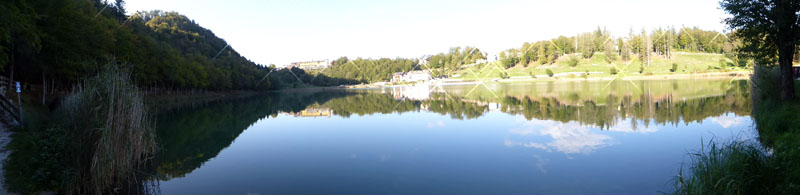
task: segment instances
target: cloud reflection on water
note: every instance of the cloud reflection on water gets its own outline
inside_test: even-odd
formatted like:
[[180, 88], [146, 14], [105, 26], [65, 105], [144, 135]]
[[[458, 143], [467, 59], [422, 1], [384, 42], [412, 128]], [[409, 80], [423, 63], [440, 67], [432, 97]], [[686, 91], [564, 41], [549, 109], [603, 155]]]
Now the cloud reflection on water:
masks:
[[504, 144], [509, 147], [521, 146], [528, 148], [535, 148], [544, 150], [549, 152], [555, 150], [567, 154], [573, 154], [578, 153], [587, 154], [597, 149], [611, 145], [609, 141], [613, 138], [609, 136], [592, 132], [589, 128], [576, 122], [572, 122], [564, 123], [555, 121], [543, 120], [529, 120], [517, 120], [522, 123], [522, 128], [516, 129], [512, 129], [509, 133], [522, 136], [549, 136], [553, 140], [547, 143], [541, 143], [533, 141], [523, 142], [514, 141], [510, 140], [506, 140]]

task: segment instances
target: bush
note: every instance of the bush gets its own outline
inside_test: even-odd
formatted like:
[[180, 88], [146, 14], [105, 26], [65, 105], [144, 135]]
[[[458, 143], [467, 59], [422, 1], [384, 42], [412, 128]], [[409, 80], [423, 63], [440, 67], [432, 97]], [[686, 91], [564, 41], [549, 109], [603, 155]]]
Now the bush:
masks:
[[588, 79], [588, 74], [584, 73], [580, 75], [582, 76], [581, 77], [585, 79]]
[[500, 72], [499, 75], [500, 78], [505, 79], [509, 78], [509, 76], [507, 72]]
[[612, 75], [616, 75], [618, 73], [616, 68], [612, 67], [611, 69], [610, 67], [610, 74]]
[[553, 77], [554, 75], [553, 71], [550, 69], [546, 69], [546, 73], [549, 77]]
[[579, 59], [577, 57], [573, 56], [572, 56], [567, 59], [567, 64], [571, 67], [576, 67], [579, 63]]
[[651, 72], [648, 72], [644, 73], [644, 75], [648, 76], [655, 75]]
[[678, 67], [677, 63], [672, 63], [672, 69], [671, 67], [670, 72], [675, 72], [676, 71]]

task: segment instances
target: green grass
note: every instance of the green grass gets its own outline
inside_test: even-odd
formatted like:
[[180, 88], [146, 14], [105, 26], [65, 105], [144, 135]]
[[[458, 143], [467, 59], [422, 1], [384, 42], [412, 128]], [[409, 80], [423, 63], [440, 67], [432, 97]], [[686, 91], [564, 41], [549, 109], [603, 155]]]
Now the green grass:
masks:
[[[551, 69], [554, 73], [577, 72], [602, 72], [589, 74], [588, 78], [597, 77], [605, 77], [612, 76], [609, 71], [612, 67], [620, 71], [620, 74], [633, 75], [639, 74], [642, 63], [638, 58], [627, 61], [618, 60], [611, 63], [605, 62], [605, 54], [601, 53], [596, 53], [593, 57], [586, 59], [580, 59], [577, 66], [571, 67], [569, 64], [569, 60], [573, 54], [559, 58], [553, 65], [547, 65], [531, 64], [526, 67], [522, 65], [518, 65], [505, 70], [511, 77], [530, 76], [531, 72], [537, 75], [546, 75], [546, 69]], [[734, 61], [721, 54], [697, 53], [682, 53], [678, 52], [673, 54], [672, 59], [666, 59], [660, 56], [654, 55], [651, 59], [650, 65], [645, 67], [641, 74], [648, 73], [655, 75], [686, 74], [693, 73], [718, 72], [746, 70], [746, 68], [734, 65]], [[461, 77], [453, 77], [462, 79], [495, 78], [499, 78], [499, 74], [503, 69], [498, 65], [494, 63], [481, 65], [468, 68], [457, 73]], [[674, 72], [671, 71], [673, 62], [678, 65], [678, 69]]]
[[771, 158], [757, 143], [737, 141], [719, 144], [712, 141], [696, 154], [691, 154], [692, 164], [691, 168], [685, 173], [681, 170], [675, 181], [676, 190], [673, 194], [775, 194], [780, 192], [779, 189], [774, 189], [772, 185], [778, 177], [779, 170], [775, 168], [775, 159]]
[[[778, 73], [775, 69], [766, 69], [753, 79], [753, 98], [754, 111], [753, 115], [759, 135], [760, 144], [754, 143], [733, 142], [719, 145], [712, 143], [708, 150], [704, 150], [692, 155], [693, 162], [687, 173], [682, 171], [676, 179], [675, 194], [800, 194], [800, 138], [800, 108], [800, 103], [797, 99], [788, 101], [781, 101], [777, 99]], [[795, 82], [796, 93], [800, 87], [800, 83]]]

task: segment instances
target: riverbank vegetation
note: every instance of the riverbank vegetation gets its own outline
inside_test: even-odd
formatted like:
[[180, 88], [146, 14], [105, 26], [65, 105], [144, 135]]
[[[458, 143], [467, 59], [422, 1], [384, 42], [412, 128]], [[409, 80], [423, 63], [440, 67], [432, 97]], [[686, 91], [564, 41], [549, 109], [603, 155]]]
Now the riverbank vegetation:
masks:
[[724, 20], [734, 31], [736, 36], [742, 38], [743, 45], [740, 52], [760, 63], [752, 79], [754, 85], [753, 92], [754, 118], [759, 137], [758, 142], [734, 142], [712, 147], [710, 151], [701, 151], [693, 156], [693, 163], [684, 175], [683, 171], [676, 180], [675, 194], [800, 194], [800, 145], [797, 141], [800, 137], [800, 116], [796, 113], [800, 108], [800, 103], [797, 99], [797, 82], [793, 77], [792, 66], [800, 40], [798, 15], [800, 8], [794, 3], [787, 1], [746, 1], [726, 0], [721, 2], [721, 8], [733, 16]]
[[44, 190], [67, 194], [141, 193], [148, 190], [146, 180], [149, 176], [140, 172], [145, 166], [149, 159], [156, 151], [157, 146], [153, 123], [145, 107], [142, 94], [132, 83], [130, 74], [114, 65], [97, 75], [83, 82], [78, 89], [67, 96], [53, 112], [47, 120], [35, 121], [39, 126], [21, 126], [14, 135], [14, 140], [8, 147], [13, 150], [5, 167], [9, 190], [27, 193], [33, 193]]
[[779, 100], [779, 81], [780, 73], [778, 68], [759, 67], [752, 81], [753, 116], [758, 134], [758, 140], [726, 140], [726, 142], [708, 142], [704, 149], [690, 155], [691, 161], [688, 169], [680, 171], [679, 175], [675, 180], [675, 194], [795, 194], [800, 193], [800, 164], [800, 144], [796, 140], [800, 139], [800, 118], [796, 113], [800, 108], [800, 102], [793, 100], [788, 102]]

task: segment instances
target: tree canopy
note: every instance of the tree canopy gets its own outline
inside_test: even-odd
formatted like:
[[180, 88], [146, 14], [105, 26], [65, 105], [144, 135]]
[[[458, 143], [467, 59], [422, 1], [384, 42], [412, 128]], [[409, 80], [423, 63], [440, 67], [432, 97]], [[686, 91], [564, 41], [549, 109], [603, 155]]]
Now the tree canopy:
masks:
[[243, 89], [269, 89], [271, 81], [262, 79], [271, 69], [255, 63], [241, 56], [223, 40], [190, 19], [175, 12], [151, 11], [125, 15], [124, 1], [120, 0], [110, 3], [98, 0], [84, 1], [65, 0], [35, 1], [16, 0], [0, 2], [0, 53], [0, 64], [8, 75], [27, 83], [40, 84], [49, 80], [64, 87], [68, 87], [84, 78], [97, 72], [113, 60], [127, 65], [139, 86], [167, 89], [205, 89], [220, 90]]
[[776, 57], [781, 69], [780, 88], [780, 98], [786, 100], [794, 98], [794, 83], [792, 79], [792, 72], [791, 68], [795, 50], [800, 39], [800, 1], [792, 0], [762, 0], [758, 1], [740, 0], [723, 0], [720, 4], [723, 9], [732, 16], [724, 20], [729, 27], [733, 29], [736, 36], [742, 39], [743, 47], [739, 48], [745, 53], [750, 55], [763, 64], [774, 64]]

